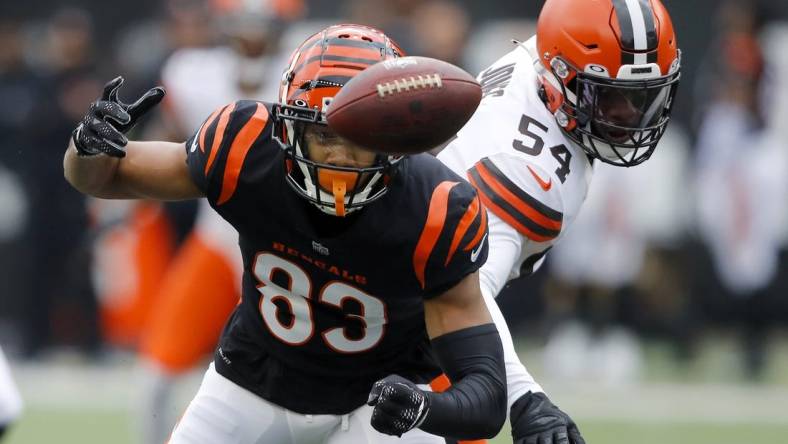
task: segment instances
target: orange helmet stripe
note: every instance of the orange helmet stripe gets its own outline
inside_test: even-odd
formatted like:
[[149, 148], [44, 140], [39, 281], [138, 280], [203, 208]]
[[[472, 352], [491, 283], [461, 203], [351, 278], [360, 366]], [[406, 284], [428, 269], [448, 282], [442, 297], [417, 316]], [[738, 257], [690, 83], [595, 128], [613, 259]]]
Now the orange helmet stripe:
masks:
[[648, 0], [612, 0], [616, 17], [619, 27], [622, 58], [621, 64], [642, 64], [651, 62], [647, 59], [657, 60], [656, 50], [659, 42], [654, 19], [654, 12]]

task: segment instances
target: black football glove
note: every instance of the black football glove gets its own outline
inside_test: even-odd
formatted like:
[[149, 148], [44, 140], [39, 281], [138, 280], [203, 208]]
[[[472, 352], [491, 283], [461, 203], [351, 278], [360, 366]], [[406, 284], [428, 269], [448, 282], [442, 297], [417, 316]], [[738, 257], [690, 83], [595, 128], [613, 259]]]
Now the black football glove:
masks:
[[586, 444], [573, 420], [550, 401], [544, 393], [538, 393], [528, 392], [516, 401], [512, 406], [510, 416], [514, 444]]
[[397, 375], [391, 375], [374, 383], [370, 392], [367, 404], [374, 407], [371, 419], [371, 425], [379, 432], [400, 437], [404, 433], [421, 425], [429, 410], [429, 398], [412, 382]]
[[114, 157], [121, 158], [125, 156], [125, 147], [128, 141], [125, 135], [137, 122], [141, 116], [157, 105], [165, 95], [165, 90], [161, 87], [155, 87], [149, 90], [132, 104], [127, 104], [118, 99], [118, 92], [124, 81], [123, 77], [117, 77], [105, 85], [102, 95], [99, 99], [91, 104], [87, 113], [72, 134], [73, 141], [79, 154], [83, 156], [95, 155], [101, 153]]

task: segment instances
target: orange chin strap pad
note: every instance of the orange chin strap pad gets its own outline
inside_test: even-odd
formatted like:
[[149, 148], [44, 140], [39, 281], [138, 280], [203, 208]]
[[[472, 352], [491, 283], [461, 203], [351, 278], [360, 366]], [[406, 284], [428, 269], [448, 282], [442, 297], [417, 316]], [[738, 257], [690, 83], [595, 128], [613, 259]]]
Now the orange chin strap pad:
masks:
[[344, 181], [335, 179], [333, 182], [333, 193], [335, 200], [335, 209], [338, 216], [345, 216], [344, 198], [346, 191], [346, 185]]
[[358, 173], [345, 171], [338, 171], [326, 170], [318, 172], [318, 176], [319, 186], [326, 191], [330, 190], [334, 196], [335, 202], [335, 208], [337, 216], [346, 216], [344, 200], [347, 191], [354, 189], [358, 178]]

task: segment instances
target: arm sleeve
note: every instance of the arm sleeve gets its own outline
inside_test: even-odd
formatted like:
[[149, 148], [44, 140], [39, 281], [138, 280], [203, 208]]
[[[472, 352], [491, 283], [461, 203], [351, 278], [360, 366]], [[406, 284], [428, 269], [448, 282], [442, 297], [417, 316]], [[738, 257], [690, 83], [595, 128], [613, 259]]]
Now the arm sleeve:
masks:
[[[516, 230], [504, 222], [493, 213], [489, 213], [489, 248], [495, 254], [490, 254], [487, 261], [480, 271], [480, 284], [485, 303], [498, 331], [503, 348], [508, 394], [509, 407], [528, 391], [535, 392], [543, 392], [543, 388], [537, 383], [520, 360], [504, 317], [495, 299], [506, 283], [512, 277], [513, 269], [520, 266], [521, 249], [528, 240], [523, 238]], [[535, 295], [524, 295], [524, 297], [535, 297]]]
[[505, 421], [507, 412], [505, 371], [503, 361], [503, 352], [498, 334], [493, 324], [485, 324], [452, 332], [433, 339], [432, 346], [442, 367], [452, 382], [452, 386], [443, 393], [428, 392], [429, 411], [420, 427], [424, 431], [441, 436], [467, 440], [491, 438], [497, 434]]
[[487, 260], [480, 270], [480, 282], [483, 293], [497, 297], [508, 281], [516, 276], [516, 270], [520, 264], [521, 252], [526, 240], [513, 228], [493, 213], [488, 212], [489, 250], [493, 254], [489, 254]]

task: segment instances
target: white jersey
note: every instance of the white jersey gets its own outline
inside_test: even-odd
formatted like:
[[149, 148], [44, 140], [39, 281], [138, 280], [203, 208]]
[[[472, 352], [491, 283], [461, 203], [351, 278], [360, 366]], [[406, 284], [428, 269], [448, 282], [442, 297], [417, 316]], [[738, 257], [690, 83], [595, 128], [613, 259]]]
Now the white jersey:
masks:
[[520, 361], [504, 318], [494, 299], [509, 279], [533, 272], [540, 266], [547, 251], [563, 234], [575, 218], [586, 195], [592, 171], [591, 165], [584, 151], [566, 138], [538, 95], [538, 81], [531, 54], [535, 54], [535, 37], [500, 59], [477, 77], [483, 88], [483, 98], [476, 112], [451, 143], [437, 155], [442, 162], [474, 184], [483, 203], [488, 210], [489, 252], [487, 261], [480, 271], [480, 283], [485, 302], [499, 332], [504, 349], [509, 407], [528, 391], [543, 392]]
[[[167, 61], [162, 70], [162, 80], [168, 92], [168, 105], [179, 125], [186, 135], [193, 134], [208, 116], [219, 107], [240, 99], [250, 99], [276, 101], [281, 77], [281, 67], [286, 65], [286, 59], [271, 57], [259, 60], [257, 69], [265, 73], [259, 89], [250, 95], [239, 90], [238, 81], [243, 61], [230, 47], [214, 47], [212, 48], [189, 48], [176, 51]], [[240, 275], [236, 281], [240, 287], [242, 267], [241, 257], [238, 248], [238, 233], [210, 207], [206, 199], [201, 199], [195, 224], [195, 231], [198, 236], [215, 250], [223, 255]]]
[[538, 95], [538, 81], [532, 56], [536, 52], [535, 37], [518, 46], [479, 75], [477, 79], [483, 87], [483, 98], [477, 111], [449, 145], [438, 154], [439, 159], [457, 173], [467, 177], [476, 187], [489, 213], [490, 253], [487, 264], [481, 270], [482, 290], [496, 296], [508, 280], [533, 272], [541, 265], [545, 252], [560, 238], [575, 219], [587, 192], [592, 170], [591, 165], [584, 151], [565, 137], [554, 118]]
[[238, 81], [244, 61], [234, 50], [228, 47], [221, 46], [208, 48], [189, 48], [178, 50], [171, 55], [162, 69], [162, 81], [167, 91], [167, 102], [186, 135], [192, 135], [206, 118], [219, 107], [240, 99], [249, 99], [273, 101], [277, 100], [282, 68], [287, 60], [276, 57], [267, 57], [257, 62], [259, 70], [265, 73], [259, 89], [252, 94], [246, 93], [240, 89]]

